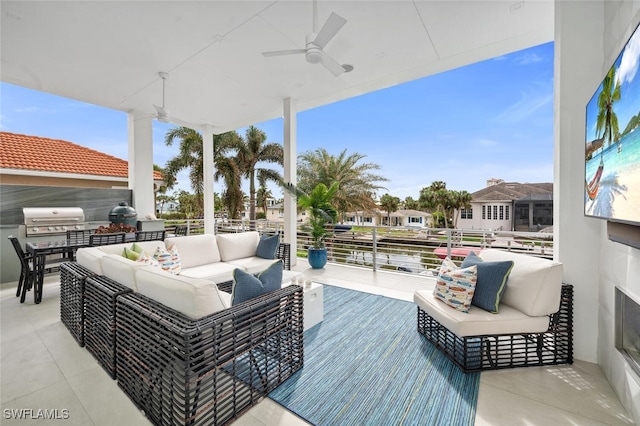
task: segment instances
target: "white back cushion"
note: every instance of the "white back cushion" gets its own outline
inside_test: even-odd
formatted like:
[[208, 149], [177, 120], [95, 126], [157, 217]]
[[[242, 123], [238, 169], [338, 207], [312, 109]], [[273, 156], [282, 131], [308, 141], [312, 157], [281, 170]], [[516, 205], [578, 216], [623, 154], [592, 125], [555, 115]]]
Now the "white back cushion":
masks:
[[180, 258], [182, 269], [211, 263], [220, 262], [220, 254], [217, 243], [215, 234], [204, 234], [198, 235], [175, 237], [165, 239], [165, 244], [168, 249], [174, 245], [177, 247]]
[[197, 280], [170, 274], [158, 268], [151, 266], [146, 266], [142, 268], [137, 268], [135, 273], [138, 292], [154, 300], [178, 311], [189, 317], [196, 319], [223, 310], [230, 306], [230, 297], [224, 297], [224, 293], [219, 292], [215, 283], [207, 280]]
[[88, 269], [99, 276], [103, 274], [101, 258], [107, 254], [98, 247], [87, 247], [78, 249], [76, 253], [76, 260], [78, 264]]
[[222, 234], [216, 235], [221, 258], [222, 261], [228, 261], [236, 259], [251, 257], [255, 256], [257, 246], [260, 240], [259, 232], [255, 231], [250, 231], [249, 232]]
[[105, 254], [101, 259], [103, 275], [135, 291], [137, 291], [135, 272], [137, 268], [148, 266], [146, 264], [130, 260], [117, 254]]
[[514, 260], [514, 266], [508, 278], [506, 289], [500, 302], [519, 310], [529, 316], [543, 316], [558, 312], [560, 302], [563, 273], [563, 268], [561, 263], [550, 260], [527, 255], [503, 251], [495, 249], [485, 249], [479, 255], [484, 261]]

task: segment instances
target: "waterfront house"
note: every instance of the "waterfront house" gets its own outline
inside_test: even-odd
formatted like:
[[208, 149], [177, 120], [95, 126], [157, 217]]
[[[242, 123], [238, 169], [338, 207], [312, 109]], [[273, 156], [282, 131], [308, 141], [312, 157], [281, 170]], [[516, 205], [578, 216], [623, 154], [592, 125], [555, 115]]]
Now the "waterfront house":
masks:
[[461, 209], [454, 213], [457, 217], [457, 229], [473, 229], [535, 232], [553, 226], [553, 183], [529, 183], [505, 182], [500, 179], [492, 179], [487, 182], [487, 187], [472, 193], [471, 207], [467, 209]]

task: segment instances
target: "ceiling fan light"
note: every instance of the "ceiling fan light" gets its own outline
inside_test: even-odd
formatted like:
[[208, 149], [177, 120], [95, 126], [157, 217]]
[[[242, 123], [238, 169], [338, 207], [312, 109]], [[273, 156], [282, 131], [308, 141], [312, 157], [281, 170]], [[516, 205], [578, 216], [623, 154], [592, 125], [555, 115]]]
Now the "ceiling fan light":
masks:
[[313, 64], [321, 63], [323, 59], [323, 54], [321, 53], [323, 52], [318, 49], [312, 49], [307, 52], [306, 57], [307, 62]]

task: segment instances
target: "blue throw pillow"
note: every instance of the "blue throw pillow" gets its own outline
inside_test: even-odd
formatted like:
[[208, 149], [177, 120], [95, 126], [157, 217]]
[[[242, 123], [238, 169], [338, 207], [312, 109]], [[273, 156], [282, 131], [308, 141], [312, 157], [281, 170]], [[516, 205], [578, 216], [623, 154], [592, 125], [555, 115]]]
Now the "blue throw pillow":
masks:
[[466, 268], [477, 264], [477, 280], [474, 295], [471, 304], [492, 313], [498, 313], [498, 308], [501, 298], [504, 293], [509, 275], [514, 265], [514, 261], [503, 261], [485, 262], [478, 256], [472, 252], [462, 262], [461, 268]]
[[278, 289], [281, 287], [283, 272], [283, 263], [279, 260], [271, 265], [265, 270], [257, 274], [251, 274], [239, 269], [233, 270], [232, 301], [232, 306], [239, 304], [251, 299]]
[[260, 240], [258, 245], [256, 249], [256, 256], [267, 259], [275, 259], [276, 257], [280, 237], [276, 234], [277, 235], [269, 236], [263, 235]]

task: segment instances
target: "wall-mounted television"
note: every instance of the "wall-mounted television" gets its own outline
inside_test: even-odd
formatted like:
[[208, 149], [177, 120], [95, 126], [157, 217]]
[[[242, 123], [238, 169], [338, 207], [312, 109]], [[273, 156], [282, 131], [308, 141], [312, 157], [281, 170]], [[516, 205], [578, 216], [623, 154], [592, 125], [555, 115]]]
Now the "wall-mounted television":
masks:
[[584, 211], [586, 216], [601, 218], [611, 221], [640, 226], [640, 31], [637, 26], [630, 38], [607, 73], [586, 107], [585, 176]]

